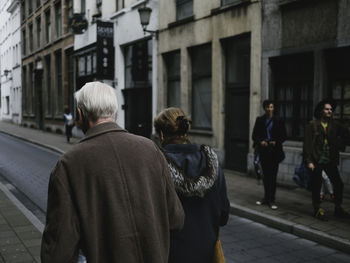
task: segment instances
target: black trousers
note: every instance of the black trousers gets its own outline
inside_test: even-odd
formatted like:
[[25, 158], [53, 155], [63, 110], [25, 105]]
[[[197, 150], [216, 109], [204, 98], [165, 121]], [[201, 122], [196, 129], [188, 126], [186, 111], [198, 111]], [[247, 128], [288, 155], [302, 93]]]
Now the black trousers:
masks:
[[329, 177], [334, 189], [334, 197], [335, 197], [334, 201], [336, 206], [340, 206], [342, 203], [343, 197], [343, 193], [344, 185], [339, 173], [337, 166], [338, 165], [332, 164], [334, 163], [330, 163], [328, 164], [316, 164], [315, 169], [312, 175], [312, 182], [311, 180], [312, 186], [312, 202], [314, 209], [318, 209], [320, 205], [320, 191], [322, 183], [322, 169], [326, 172]]
[[72, 126], [65, 124], [65, 132], [67, 140], [68, 141], [70, 141], [70, 139], [72, 136], [72, 132], [73, 126]]
[[260, 157], [261, 165], [263, 172], [264, 195], [264, 198], [267, 203], [275, 202], [276, 188], [276, 183], [278, 170], [279, 162], [277, 162], [275, 156], [272, 154], [261, 154]]

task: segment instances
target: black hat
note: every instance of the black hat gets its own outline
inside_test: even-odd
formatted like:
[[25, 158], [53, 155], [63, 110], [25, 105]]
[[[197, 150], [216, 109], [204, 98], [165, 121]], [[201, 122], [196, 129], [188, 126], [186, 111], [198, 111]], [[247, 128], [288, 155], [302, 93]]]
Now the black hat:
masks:
[[324, 99], [317, 104], [314, 111], [314, 116], [316, 119], [320, 119], [322, 117], [322, 113], [325, 104], [329, 104], [333, 107], [332, 108], [334, 112], [337, 106], [337, 104], [333, 99], [329, 98], [326, 98], [328, 99]]

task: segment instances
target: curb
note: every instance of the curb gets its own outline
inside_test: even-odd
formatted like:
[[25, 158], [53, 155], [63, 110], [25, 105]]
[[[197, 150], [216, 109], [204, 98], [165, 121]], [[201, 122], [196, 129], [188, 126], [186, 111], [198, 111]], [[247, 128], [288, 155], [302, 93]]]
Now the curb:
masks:
[[60, 154], [64, 154], [65, 152], [53, 146], [41, 143], [39, 143], [36, 141], [19, 136], [15, 134], [13, 134], [0, 130], [0, 133], [2, 133], [13, 137], [27, 142], [31, 143], [35, 145], [49, 149], [55, 152]]
[[236, 215], [247, 218], [260, 223], [268, 226], [300, 237], [309, 240], [313, 241], [318, 243], [341, 251], [345, 253], [350, 254], [350, 241], [342, 238], [332, 236], [325, 233], [287, 220], [281, 219], [277, 217], [265, 214], [236, 204], [230, 203], [230, 214]]

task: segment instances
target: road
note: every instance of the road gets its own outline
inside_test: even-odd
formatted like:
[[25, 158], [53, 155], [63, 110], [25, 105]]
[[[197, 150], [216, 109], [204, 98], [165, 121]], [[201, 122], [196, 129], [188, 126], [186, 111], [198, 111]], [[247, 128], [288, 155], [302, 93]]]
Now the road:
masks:
[[[324, 262], [333, 263], [350, 262], [350, 255], [338, 251], [298, 237], [277, 230], [252, 221], [247, 219], [231, 215], [228, 224], [220, 230], [220, 234], [227, 263], [240, 262], [314, 262], [320, 263]], [[58, 154], [49, 150], [22, 141], [0, 133], [0, 143], [1, 147], [0, 156], [0, 174], [9, 181], [8, 185], [14, 185], [11, 191], [44, 223], [44, 212], [46, 208], [47, 190], [50, 172], [59, 158]], [[3, 177], [0, 181], [4, 182]]]
[[47, 190], [50, 172], [55, 165], [59, 157], [57, 153], [51, 151], [7, 135], [0, 133], [0, 143], [1, 147], [0, 156], [0, 174], [13, 184], [18, 189], [22, 192], [42, 210], [45, 211], [47, 202]]

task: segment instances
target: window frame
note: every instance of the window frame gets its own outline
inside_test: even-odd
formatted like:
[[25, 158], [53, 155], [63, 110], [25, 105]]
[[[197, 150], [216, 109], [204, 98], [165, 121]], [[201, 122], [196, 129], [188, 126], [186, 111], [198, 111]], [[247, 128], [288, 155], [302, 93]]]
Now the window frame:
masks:
[[[190, 53], [191, 67], [191, 81], [192, 79], [191, 88], [191, 107], [192, 123], [191, 127], [195, 130], [212, 131], [213, 124], [212, 107], [213, 90], [212, 87], [212, 56], [213, 52], [212, 51], [212, 43], [207, 43], [202, 45], [196, 46], [189, 48]], [[208, 126], [196, 124], [197, 119], [195, 107], [196, 107], [195, 99], [199, 96], [195, 96], [196, 88], [196, 84], [205, 79], [209, 79], [210, 91], [210, 105], [202, 108], [208, 108], [209, 120], [209, 124]], [[203, 65], [208, 65], [208, 73], [205, 69], [203, 72], [194, 72], [195, 66], [196, 62], [195, 61], [195, 56], [199, 56], [197, 58], [203, 57], [203, 49], [208, 47], [209, 55], [207, 63], [203, 63]], [[202, 118], [197, 118], [200, 119]]]
[[[194, 12], [193, 7], [193, 0], [175, 0], [176, 10], [176, 20], [179, 21], [190, 17], [193, 16]], [[190, 14], [186, 15], [180, 16], [180, 12], [185, 5], [186, 7], [186, 4], [191, 4], [191, 10]]]
[[54, 6], [55, 18], [55, 35], [56, 39], [59, 39], [62, 35], [62, 6], [61, 1], [57, 2], [56, 2]]

